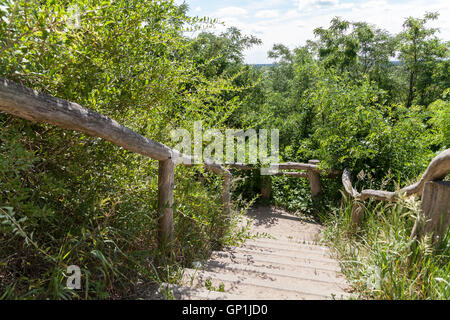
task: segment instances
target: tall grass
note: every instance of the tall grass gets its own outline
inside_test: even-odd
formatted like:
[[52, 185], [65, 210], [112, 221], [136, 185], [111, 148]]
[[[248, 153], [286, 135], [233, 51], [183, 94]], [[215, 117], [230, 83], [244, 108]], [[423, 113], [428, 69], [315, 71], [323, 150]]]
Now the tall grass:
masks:
[[341, 208], [335, 211], [333, 215], [323, 218], [327, 227], [323, 238], [330, 243], [341, 260], [342, 270], [352, 284], [356, 295], [362, 299], [450, 299], [450, 232], [434, 247], [430, 237], [410, 240], [410, 234], [419, 211], [419, 201], [413, 198], [404, 199], [397, 203], [388, 203], [377, 201], [367, 201], [363, 222], [357, 229], [351, 224], [352, 199], [344, 199]]
[[[203, 259], [214, 250], [226, 245], [239, 243], [248, 236], [246, 226], [240, 224], [244, 211], [234, 209], [229, 217], [223, 215], [221, 197], [221, 178], [197, 168], [177, 168], [174, 210], [175, 233], [173, 242], [166, 248], [158, 247], [157, 234], [156, 168], [150, 165], [148, 176], [141, 177], [132, 188], [124, 184], [127, 192], [95, 203], [92, 207], [79, 211], [57, 212], [54, 219], [48, 219], [44, 223], [30, 224], [30, 218], [23, 213], [20, 206], [0, 206], [0, 299], [113, 299], [144, 298], [149, 295], [149, 290], [164, 282], [174, 283], [181, 277], [183, 267], [192, 267], [192, 262]], [[76, 265], [81, 268], [82, 280], [81, 289], [69, 289], [66, 284], [67, 278], [66, 270], [69, 265]]]

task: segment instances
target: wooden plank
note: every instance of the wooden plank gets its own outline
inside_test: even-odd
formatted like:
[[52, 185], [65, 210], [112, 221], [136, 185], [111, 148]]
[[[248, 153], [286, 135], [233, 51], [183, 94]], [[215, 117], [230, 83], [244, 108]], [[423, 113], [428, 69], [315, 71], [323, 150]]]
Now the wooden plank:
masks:
[[278, 168], [281, 170], [319, 170], [318, 166], [314, 164], [299, 163], [291, 162], [285, 162], [287, 163], [282, 163], [278, 164]]
[[273, 174], [271, 175], [278, 176], [287, 176], [303, 178], [308, 178], [308, 177], [307, 173], [301, 172], [285, 172], [281, 171]]

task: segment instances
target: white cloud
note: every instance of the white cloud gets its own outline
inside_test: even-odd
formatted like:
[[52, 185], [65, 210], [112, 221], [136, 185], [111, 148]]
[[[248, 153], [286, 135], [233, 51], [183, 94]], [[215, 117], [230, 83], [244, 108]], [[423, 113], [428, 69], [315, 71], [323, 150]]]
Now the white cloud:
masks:
[[[305, 44], [307, 40], [314, 40], [313, 29], [320, 27], [328, 28], [332, 18], [338, 16], [349, 21], [363, 21], [374, 24], [379, 28], [388, 30], [392, 34], [402, 31], [402, 22], [409, 16], [422, 17], [428, 11], [437, 11], [441, 14], [438, 20], [429, 23], [429, 27], [438, 27], [442, 31], [438, 35], [441, 39], [450, 40], [450, 20], [445, 18], [450, 16], [450, 0], [411, 0], [407, 2], [394, 2], [386, 0], [351, 1], [327, 0], [259, 0], [259, 4], [264, 2], [268, 6], [255, 8], [252, 3], [242, 1], [242, 7], [234, 6], [225, 7], [208, 14], [204, 7], [202, 13], [225, 22], [225, 27], [218, 25], [215, 32], [224, 31], [226, 27], [235, 26], [245, 34], [252, 34], [264, 41], [262, 45], [253, 47], [245, 52], [246, 62], [251, 63], [268, 63], [267, 53], [275, 43], [282, 43], [292, 49]], [[286, 2], [290, 2], [290, 6], [286, 6]]]
[[280, 15], [278, 10], [260, 10], [262, 11], [257, 11], [254, 16], [257, 18], [267, 19], [268, 18], [275, 18], [279, 16]]
[[264, 9], [268, 9], [279, 8], [285, 5], [286, 4], [286, 0], [256, 0], [258, 1], [253, 1], [249, 3], [249, 7], [253, 9], [253, 10]]
[[214, 13], [214, 16], [221, 17], [231, 17], [242, 16], [246, 16], [248, 12], [246, 9], [239, 7], [229, 6], [231, 7], [225, 7], [218, 10]]
[[298, 0], [298, 8], [301, 10], [307, 9], [311, 9], [314, 7], [327, 7], [334, 6], [338, 4], [339, 4], [339, 0]]

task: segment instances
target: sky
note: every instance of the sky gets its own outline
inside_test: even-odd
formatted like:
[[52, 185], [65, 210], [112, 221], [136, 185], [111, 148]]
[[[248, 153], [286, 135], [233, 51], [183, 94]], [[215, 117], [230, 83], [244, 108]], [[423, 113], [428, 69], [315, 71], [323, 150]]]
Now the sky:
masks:
[[[266, 55], [275, 43], [281, 43], [292, 49], [305, 44], [307, 40], [314, 40], [313, 29], [320, 27], [328, 28], [331, 18], [338, 16], [349, 21], [362, 21], [374, 24], [379, 28], [384, 29], [393, 34], [401, 31], [403, 21], [408, 17], [422, 18], [426, 12], [439, 12], [440, 16], [438, 20], [430, 22], [428, 26], [441, 29], [438, 37], [444, 40], [450, 40], [450, 0], [445, 0], [221, 0], [184, 0], [189, 6], [189, 16], [195, 16], [216, 18], [225, 25], [218, 25], [211, 31], [219, 33], [231, 26], [239, 28], [244, 34], [253, 35], [262, 40], [263, 44], [252, 48], [245, 52], [245, 63], [256, 64], [273, 63]], [[183, 0], [177, 0], [175, 1], [182, 4]]]

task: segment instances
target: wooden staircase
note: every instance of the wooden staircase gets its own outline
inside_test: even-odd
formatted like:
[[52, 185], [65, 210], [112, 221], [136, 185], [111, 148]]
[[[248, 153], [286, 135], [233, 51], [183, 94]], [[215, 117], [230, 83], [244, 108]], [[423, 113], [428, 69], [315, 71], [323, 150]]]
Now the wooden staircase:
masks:
[[263, 300], [346, 299], [350, 297], [348, 283], [340, 271], [339, 263], [331, 257], [328, 247], [317, 244], [315, 240], [320, 234], [321, 227], [313, 222], [306, 222], [295, 216], [275, 208], [259, 208], [252, 211], [249, 216], [252, 220], [252, 231], [260, 234], [264, 233], [267, 237], [248, 240], [242, 246], [226, 248], [222, 251], [213, 252], [210, 259], [196, 268], [185, 269], [181, 285], [163, 284], [156, 297], [162, 298], [166, 297], [169, 290], [173, 299], [186, 300]]

